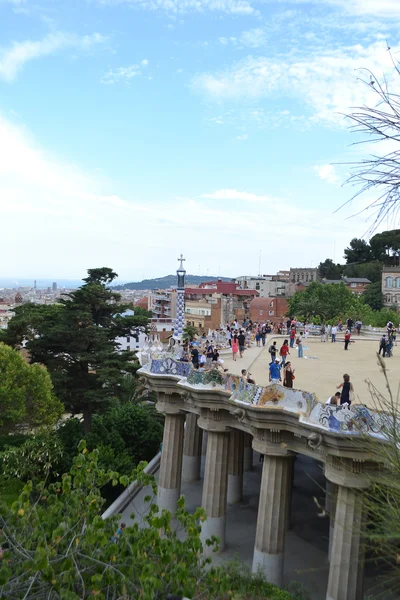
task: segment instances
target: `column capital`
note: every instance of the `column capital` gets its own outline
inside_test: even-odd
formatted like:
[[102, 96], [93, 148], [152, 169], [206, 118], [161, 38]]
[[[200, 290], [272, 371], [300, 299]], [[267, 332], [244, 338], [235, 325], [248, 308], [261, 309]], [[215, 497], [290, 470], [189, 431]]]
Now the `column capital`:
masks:
[[262, 429], [252, 428], [252, 433], [253, 437], [252, 446], [254, 450], [264, 455], [288, 457], [293, 456], [293, 453], [289, 450], [283, 440], [281, 429]]
[[157, 392], [157, 403], [156, 407], [158, 411], [164, 414], [182, 414], [182, 403], [184, 402], [186, 394], [184, 392], [180, 393], [172, 392]]
[[210, 408], [201, 410], [201, 415], [198, 420], [198, 426], [202, 429], [212, 432], [218, 432], [222, 433], [231, 431], [233, 427], [230, 427], [225, 415], [225, 411], [217, 409]]
[[370, 480], [367, 473], [365, 472], [364, 461], [350, 458], [343, 458], [332, 455], [328, 455], [325, 464], [325, 477], [330, 482], [344, 487], [358, 489], [367, 489], [370, 485]]

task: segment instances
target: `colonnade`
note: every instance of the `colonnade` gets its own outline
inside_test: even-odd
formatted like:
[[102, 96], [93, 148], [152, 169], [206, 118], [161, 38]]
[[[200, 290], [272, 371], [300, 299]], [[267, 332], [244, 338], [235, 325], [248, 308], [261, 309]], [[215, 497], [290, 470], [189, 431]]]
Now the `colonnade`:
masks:
[[[252, 467], [253, 448], [264, 455], [253, 560], [253, 571], [262, 570], [267, 580], [281, 587], [283, 583], [285, 536], [288, 527], [289, 519], [294, 454], [280, 443], [279, 432], [261, 430], [254, 436], [228, 426], [221, 420], [179, 412], [165, 415], [164, 437], [158, 488], [158, 508], [175, 512], [180, 493], [181, 481], [193, 481], [200, 478], [200, 471], [202, 448], [202, 430], [207, 432], [207, 444], [202, 499], [202, 505], [208, 518], [202, 525], [201, 537], [203, 541], [214, 535], [220, 539], [219, 551], [224, 550], [226, 525], [227, 504], [241, 502], [243, 486], [243, 471]], [[329, 484], [327, 490], [327, 507], [331, 514], [330, 558], [327, 600], [360, 600], [362, 596], [363, 562], [362, 533], [363, 509], [362, 496], [357, 488], [365, 487], [365, 481], [352, 474], [347, 481], [343, 471], [335, 471], [335, 464], [331, 462], [325, 472]], [[205, 553], [213, 552], [208, 546], [204, 545]]]

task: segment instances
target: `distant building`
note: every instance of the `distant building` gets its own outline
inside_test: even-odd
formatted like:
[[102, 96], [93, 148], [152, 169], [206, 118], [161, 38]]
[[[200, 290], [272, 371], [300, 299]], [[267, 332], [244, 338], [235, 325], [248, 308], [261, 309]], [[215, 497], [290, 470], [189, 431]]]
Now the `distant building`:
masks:
[[15, 304], [21, 304], [23, 301], [23, 297], [21, 293], [21, 292], [18, 291], [15, 296]]
[[263, 275], [258, 277], [252, 276], [241, 276], [235, 279], [235, 282], [243, 289], [254, 289], [258, 292], [260, 297], [279, 296], [285, 296], [286, 282], [278, 279], [277, 276]]
[[285, 297], [260, 297], [252, 300], [250, 304], [250, 317], [253, 322], [263, 323], [267, 321], [270, 321], [274, 323], [279, 323], [285, 320], [288, 309], [288, 303]]
[[286, 288], [286, 295], [290, 297], [293, 296], [296, 291], [298, 291], [298, 284], [306, 285], [314, 281], [320, 281], [319, 269], [315, 267], [307, 267], [303, 268], [291, 268], [289, 272], [289, 282]]
[[53, 282], [52, 285], [52, 291], [55, 291], [53, 292], [57, 291], [57, 282]]
[[382, 287], [383, 303], [384, 307], [389, 307], [400, 304], [400, 266], [392, 267], [385, 267], [384, 265], [382, 273]]

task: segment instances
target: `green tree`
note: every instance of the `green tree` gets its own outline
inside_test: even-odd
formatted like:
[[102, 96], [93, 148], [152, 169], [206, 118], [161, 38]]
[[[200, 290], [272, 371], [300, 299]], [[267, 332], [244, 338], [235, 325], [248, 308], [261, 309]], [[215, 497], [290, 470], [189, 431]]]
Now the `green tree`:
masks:
[[384, 231], [373, 236], [370, 241], [372, 253], [375, 259], [381, 261], [387, 265], [399, 265], [400, 247], [400, 229], [396, 229], [394, 230]]
[[189, 325], [187, 325], [183, 330], [183, 340], [185, 341], [189, 341], [193, 340], [197, 336], [198, 332], [197, 328], [193, 326]]
[[22, 428], [33, 428], [45, 425], [54, 425], [61, 416], [63, 411], [63, 406], [53, 393], [53, 386], [47, 369], [39, 365], [31, 365], [27, 363], [19, 352], [0, 342], [0, 433], [7, 433]]
[[369, 262], [372, 258], [372, 254], [370, 245], [364, 239], [353, 238], [350, 242], [349, 246], [344, 252], [344, 256], [347, 264]]
[[325, 316], [325, 311], [323, 305], [317, 296], [312, 296], [307, 298], [308, 297], [301, 298], [298, 307], [298, 312], [302, 315], [308, 320], [312, 319], [314, 317], [319, 317], [323, 320]]
[[374, 310], [381, 310], [383, 305], [383, 297], [382, 293], [381, 282], [379, 281], [368, 285], [362, 296], [363, 301], [367, 304]]
[[[103, 520], [101, 514], [104, 502], [100, 489], [107, 484], [128, 484], [128, 478], [99, 467], [97, 451], [87, 452], [85, 443], [81, 441], [79, 453], [70, 472], [63, 475], [61, 480], [47, 486], [42, 483], [35, 486], [27, 484], [18, 500], [9, 508], [2, 504], [0, 512], [0, 542], [4, 550], [0, 571], [0, 597], [15, 600], [23, 598], [40, 598], [44, 600], [84, 600], [95, 597], [104, 600], [127, 600], [164, 598], [171, 593], [195, 599], [224, 600], [228, 598], [260, 600], [290, 600], [290, 594], [266, 582], [260, 577], [232, 568], [210, 566], [211, 559], [202, 557], [202, 543], [200, 537], [200, 524], [206, 517], [203, 508], [198, 508], [192, 515], [186, 511], [183, 497], [179, 501], [176, 516], [179, 526], [172, 525], [171, 514], [166, 511], [159, 512], [155, 505], [151, 505], [146, 518], [146, 527], [130, 526], [117, 536], [118, 516]], [[144, 475], [142, 463], [134, 475], [140, 483], [152, 485], [154, 495], [156, 491], [154, 479]], [[219, 540], [215, 536], [205, 543], [215, 547]], [[184, 531], [184, 535], [178, 538], [178, 530]]]
[[[339, 317], [346, 317], [357, 299], [346, 286], [343, 282], [339, 284], [324, 284], [317, 282], [312, 282], [304, 291], [295, 293], [293, 297], [289, 299], [288, 315], [300, 315], [306, 318], [306, 313], [302, 312], [302, 308], [308, 307], [308, 313], [330, 320]], [[318, 310], [310, 310], [311, 304], [309, 304], [312, 299], [313, 304]]]
[[93, 412], [105, 409], [117, 399], [121, 391], [121, 383], [125, 373], [135, 373], [139, 365], [133, 352], [127, 351], [120, 352], [116, 338], [130, 335], [133, 328], [147, 325], [150, 313], [144, 309], [136, 308], [133, 316], [124, 314], [132, 305], [120, 303], [121, 296], [108, 287], [117, 275], [110, 268], [90, 269], [82, 287], [60, 298], [58, 304], [51, 307], [26, 305], [16, 309], [16, 315], [10, 322], [5, 341], [12, 345], [21, 344], [24, 338], [28, 340], [26, 345], [33, 363], [45, 364], [50, 373], [56, 394], [63, 402], [66, 409], [74, 414], [83, 414], [86, 433], [90, 431]]
[[319, 273], [321, 278], [330, 279], [340, 279], [343, 272], [343, 266], [339, 264], [335, 264], [331, 259], [327, 258], [325, 261], [320, 263], [318, 267]]
[[350, 264], [344, 266], [344, 276], [349, 277], [368, 278], [372, 283], [381, 282], [382, 268], [382, 262], [375, 260], [370, 262], [359, 264]]

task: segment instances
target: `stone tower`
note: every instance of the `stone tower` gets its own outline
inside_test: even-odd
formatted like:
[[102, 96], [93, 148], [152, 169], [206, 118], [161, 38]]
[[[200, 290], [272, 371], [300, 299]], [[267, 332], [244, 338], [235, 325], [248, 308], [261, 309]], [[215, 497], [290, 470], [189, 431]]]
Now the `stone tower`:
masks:
[[186, 272], [183, 266], [183, 261], [185, 261], [182, 254], [178, 260], [180, 261], [180, 265], [177, 271], [178, 283], [177, 288], [176, 311], [176, 316], [174, 330], [174, 339], [178, 340], [182, 338], [185, 319], [185, 296], [184, 298], [185, 290], [185, 278]]

